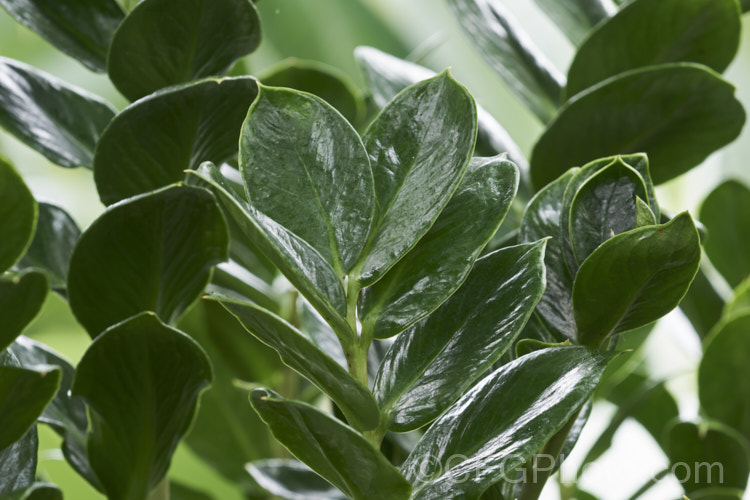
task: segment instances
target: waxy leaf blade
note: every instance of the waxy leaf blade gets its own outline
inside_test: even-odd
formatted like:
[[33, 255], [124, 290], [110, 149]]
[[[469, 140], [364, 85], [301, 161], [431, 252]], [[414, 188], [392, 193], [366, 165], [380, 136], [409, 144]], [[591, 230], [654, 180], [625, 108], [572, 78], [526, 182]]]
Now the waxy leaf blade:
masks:
[[0, 0], [0, 5], [4, 8], [19, 22], [40, 35], [55, 47], [78, 60], [92, 71], [101, 72], [105, 71], [107, 51], [115, 31], [124, 17], [124, 12], [115, 0]]
[[616, 14], [618, 9], [617, 4], [612, 0], [536, 0], [536, 2], [561, 30], [574, 45], [578, 45], [587, 38], [591, 30], [601, 22]]
[[525, 33], [503, 4], [497, 0], [447, 0], [466, 34], [488, 64], [503, 78], [510, 89], [543, 122], [550, 121], [560, 103], [561, 92], [565, 79], [545, 56], [533, 43], [529, 35]]
[[19, 440], [35, 425], [38, 418], [56, 394], [60, 385], [61, 371], [59, 367], [43, 364], [26, 367], [17, 366], [6, 362], [0, 369], [0, 450], [9, 446]]
[[743, 184], [735, 180], [728, 180], [721, 184], [712, 191], [703, 202], [700, 211], [699, 218], [709, 231], [709, 236], [705, 244], [705, 250], [712, 264], [722, 275], [732, 287], [736, 287], [750, 275], [750, 221], [747, 216], [750, 212], [750, 190]]
[[735, 56], [740, 42], [741, 22], [736, 0], [694, 0], [687, 2], [680, 0], [634, 0], [627, 5], [613, 17], [598, 27], [579, 48], [569, 69], [566, 95], [572, 96], [601, 81], [623, 72], [641, 67], [676, 62], [694, 62], [706, 65], [720, 73], [724, 71]]
[[[366, 150], [355, 130], [333, 107], [313, 95], [288, 89], [262, 87], [243, 126], [240, 141], [240, 167], [249, 202], [252, 206], [309, 243], [343, 276], [348, 272], [358, 259], [367, 240], [374, 216], [375, 196], [372, 174]], [[290, 192], [295, 202], [290, 203]]]
[[668, 181], [700, 163], [713, 152], [734, 140], [739, 134], [745, 121], [745, 112], [734, 94], [734, 87], [705, 66], [692, 63], [674, 63], [634, 70], [608, 79], [580, 94], [566, 104], [535, 145], [531, 160], [531, 174], [534, 185], [543, 186], [572, 167], [609, 155], [646, 152], [650, 160], [653, 181], [658, 184]]
[[519, 177], [517, 168], [503, 157], [473, 158], [456, 192], [431, 228], [410, 252], [388, 271], [385, 276], [371, 287], [365, 289], [359, 305], [359, 317], [364, 330], [372, 330], [374, 338], [386, 338], [396, 335], [437, 308], [458, 289], [469, 274], [476, 259], [498, 229], [510, 207], [518, 187]]
[[[376, 106], [383, 109], [400, 91], [413, 84], [434, 77], [437, 73], [427, 68], [419, 65], [396, 57], [371, 47], [361, 46], [355, 49], [355, 58], [359, 65]], [[485, 110], [481, 106], [477, 106], [477, 115], [478, 127], [475, 154], [481, 156], [492, 156], [503, 153], [508, 153], [509, 159], [515, 163], [525, 175], [528, 171], [528, 162], [520, 149], [500, 123]]]
[[[568, 229], [575, 259], [580, 264], [599, 246], [613, 236], [637, 228], [637, 205], [636, 198], [648, 198], [645, 183], [638, 172], [618, 158], [614, 163], [599, 171], [583, 183], [575, 194], [570, 206], [569, 224]], [[646, 209], [650, 210], [646, 204]]]
[[0, 274], [12, 267], [22, 256], [31, 243], [37, 222], [38, 208], [32, 194], [17, 171], [4, 158], [0, 157], [0, 234], [2, 238], [2, 244], [0, 244]]
[[701, 339], [705, 339], [713, 328], [719, 321], [725, 308], [725, 300], [717, 290], [709, 279], [703, 266], [701, 266], [692, 283], [687, 293], [680, 303], [680, 308], [686, 316]]
[[33, 426], [20, 440], [7, 447], [0, 449], [0, 469], [0, 498], [7, 498], [6, 495], [23, 490], [33, 484], [36, 476], [38, 448], [38, 440], [37, 427]]
[[99, 141], [94, 160], [94, 177], [101, 200], [106, 205], [183, 180], [185, 170], [197, 168], [203, 161], [211, 161], [218, 164], [236, 157], [241, 126], [250, 106], [257, 94], [257, 82], [252, 76], [220, 79], [209, 79], [161, 90], [133, 104], [116, 116]]
[[378, 212], [360, 267], [359, 280], [362, 285], [371, 285], [411, 249], [432, 225], [458, 186], [471, 158], [477, 133], [476, 106], [469, 92], [451, 77], [447, 71], [433, 78], [417, 83], [407, 88], [386, 106], [367, 130], [363, 137], [373, 171]]
[[197, 343], [181, 332], [164, 325], [153, 314], [144, 313], [117, 324], [95, 339], [79, 363], [72, 388], [72, 395], [84, 397], [89, 406], [90, 424], [87, 449], [90, 462], [108, 497], [113, 500], [142, 500], [159, 482], [168, 470], [172, 455], [179, 441], [186, 432], [195, 413], [200, 392], [211, 382], [212, 372], [208, 358]]
[[113, 107], [99, 97], [65, 83], [53, 76], [11, 59], [0, 58], [0, 126], [31, 148], [43, 155], [53, 163], [67, 168], [92, 167], [95, 147], [104, 130], [115, 115]]
[[267, 389], [257, 389], [251, 393], [252, 405], [269, 427], [274, 436], [296, 457], [354, 500], [405, 500], [410, 498], [411, 488], [409, 484], [393, 465], [361, 434], [332, 417], [305, 403], [284, 399]]
[[227, 180], [213, 164], [207, 163], [191, 176], [196, 182], [205, 184], [212, 190], [224, 212], [237, 226], [284, 275], [330, 324], [336, 325], [340, 331], [349, 331], [349, 327], [345, 320], [346, 310], [346, 297], [340, 278], [330, 264], [309, 244], [251, 206], [231, 186]]
[[240, 322], [247, 331], [278, 352], [283, 362], [309, 380], [334, 400], [352, 426], [361, 430], [370, 430], [377, 426], [379, 419], [378, 406], [369, 391], [333, 359], [317, 347], [312, 341], [283, 319], [253, 304], [229, 300], [221, 300], [222, 305]]
[[363, 121], [365, 112], [365, 103], [361, 93], [345, 73], [333, 67], [315, 61], [301, 60], [294, 58], [288, 58], [262, 73], [258, 78], [265, 86], [290, 88], [314, 94], [337, 109], [353, 126], [357, 127]]
[[580, 343], [597, 346], [610, 335], [630, 330], [647, 324], [658, 319], [676, 307], [686, 292], [698, 269], [701, 251], [697, 231], [689, 214], [682, 213], [666, 224], [641, 228], [617, 235], [604, 243], [583, 262], [576, 276], [573, 289], [573, 302]]
[[297, 460], [279, 459], [272, 459], [247, 464], [247, 471], [262, 488], [274, 496], [289, 500], [345, 500], [346, 498], [339, 490], [323, 479], [311, 469]]
[[6, 349], [16, 339], [38, 314], [46, 298], [49, 287], [48, 282], [43, 274], [31, 271], [15, 275], [0, 277], [0, 316], [3, 325], [0, 331], [0, 353]]
[[207, 77], [225, 74], [237, 59], [254, 51], [260, 43], [260, 21], [253, 3], [247, 0], [145, 0], [138, 4], [117, 29], [110, 46], [107, 63], [109, 77], [120, 92], [133, 102], [162, 88]]
[[750, 369], [747, 360], [750, 355], [750, 314], [744, 312], [726, 319], [718, 325], [705, 341], [704, 354], [699, 367], [698, 380], [699, 397], [702, 408], [709, 417], [720, 421], [734, 428], [750, 440]]
[[35, 235], [25, 255], [19, 263], [18, 267], [24, 269], [29, 267], [40, 270], [45, 273], [53, 290], [64, 294], [67, 287], [67, 278], [70, 259], [81, 232], [77, 225], [70, 215], [60, 207], [47, 203], [38, 203], [39, 211]]
[[226, 222], [212, 194], [205, 189], [178, 185], [127, 200], [110, 208], [83, 233], [71, 259], [69, 281], [70, 306], [75, 315], [93, 338], [109, 326], [144, 311], [153, 311], [165, 322], [173, 324], [203, 291], [209, 280], [212, 266], [227, 259], [228, 238]]
[[519, 239], [522, 243], [530, 243], [541, 239], [548, 238], [544, 259], [546, 273], [546, 288], [536, 308], [536, 314], [545, 328], [559, 337], [574, 340], [577, 336], [572, 304], [573, 277], [567, 267], [565, 261], [562, 234], [560, 227], [564, 192], [576, 172], [571, 170], [538, 192], [528, 204], [521, 223]]
[[435, 312], [400, 335], [386, 355], [380, 366], [373, 390], [377, 400], [389, 420], [389, 428], [400, 433], [419, 428], [431, 421], [450, 405], [481, 375], [499, 359], [521, 332], [544, 290], [544, 254], [545, 240], [498, 250], [478, 260], [463, 286]]
[[413, 500], [441, 499], [449, 496], [453, 498], [478, 499], [485, 489], [500, 479], [511, 477], [511, 473], [535, 454], [576, 413], [592, 394], [608, 362], [614, 354], [577, 346], [544, 349], [531, 353], [505, 365], [486, 377], [466, 393], [429, 428], [405, 462], [401, 469], [414, 487]]

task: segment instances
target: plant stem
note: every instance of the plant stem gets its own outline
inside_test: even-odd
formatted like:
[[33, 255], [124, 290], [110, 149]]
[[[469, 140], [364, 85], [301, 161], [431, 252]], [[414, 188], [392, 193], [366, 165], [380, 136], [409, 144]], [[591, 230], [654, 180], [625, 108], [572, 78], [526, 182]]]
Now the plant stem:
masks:
[[148, 500], [169, 500], [170, 496], [170, 487], [169, 476], [165, 475], [164, 477], [151, 492], [148, 497]]
[[[518, 500], [537, 500], [541, 494], [544, 487], [551, 474], [553, 467], [547, 467], [540, 470], [536, 470], [533, 458], [527, 463], [525, 473], [525, 482], [521, 490]], [[557, 461], [569, 434], [580, 412], [579, 408], [569, 419], [560, 431], [558, 431], [542, 449], [540, 454], [555, 457], [555, 461]]]

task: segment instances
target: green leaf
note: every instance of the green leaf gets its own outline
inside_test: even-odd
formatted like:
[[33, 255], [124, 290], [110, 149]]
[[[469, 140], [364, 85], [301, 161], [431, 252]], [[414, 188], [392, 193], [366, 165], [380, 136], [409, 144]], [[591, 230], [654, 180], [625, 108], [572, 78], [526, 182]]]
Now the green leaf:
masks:
[[252, 405], [269, 427], [274, 436], [295, 456], [354, 500], [405, 500], [410, 498], [411, 486], [398, 471], [364, 436], [330, 416], [305, 403], [284, 399], [268, 389], [257, 389], [251, 393]]
[[[375, 103], [380, 108], [384, 108], [400, 91], [413, 84], [433, 77], [437, 74], [429, 69], [409, 61], [398, 58], [372, 47], [362, 46], [356, 48], [354, 52], [355, 58], [361, 69], [369, 90]], [[528, 162], [519, 148], [499, 122], [480, 106], [477, 106], [477, 112], [478, 130], [476, 143], [475, 154], [481, 156], [492, 156], [507, 152], [510, 160], [517, 164], [523, 173], [528, 173]]]
[[35, 235], [25, 255], [19, 263], [19, 267], [23, 269], [30, 267], [43, 271], [49, 280], [52, 289], [64, 294], [67, 286], [67, 276], [70, 259], [81, 232], [73, 219], [66, 211], [59, 207], [48, 203], [41, 202], [37, 205], [39, 211]]
[[70, 168], [81, 166], [89, 167], [93, 165], [94, 149], [105, 128], [115, 115], [114, 107], [99, 97], [64, 82], [53, 76], [11, 59], [0, 58], [0, 125], [19, 140], [46, 157], [51, 163]]
[[735, 288], [732, 296], [725, 306], [721, 315], [728, 317], [745, 313], [746, 312], [750, 312], [750, 278], [748, 278]]
[[0, 450], [9, 446], [22, 438], [36, 422], [38, 418], [53, 398], [60, 386], [61, 370], [56, 366], [41, 364], [29, 367], [23, 367], [6, 364], [0, 367]]
[[257, 95], [257, 81], [251, 77], [208, 79], [162, 90], [133, 104], [116, 116], [99, 141], [94, 160], [94, 177], [101, 200], [108, 205], [117, 201], [183, 180], [185, 170], [197, 168], [203, 161], [223, 162], [236, 157], [241, 126], [250, 105]]
[[49, 287], [47, 280], [43, 274], [36, 272], [30, 271], [14, 275], [0, 277], [0, 315], [3, 319], [3, 325], [0, 331], [0, 353], [12, 343], [38, 314], [46, 298]]
[[333, 399], [353, 427], [362, 430], [374, 429], [378, 424], [380, 414], [376, 403], [369, 391], [356, 380], [334, 360], [318, 348], [312, 341], [283, 319], [253, 304], [229, 300], [221, 300], [222, 305], [243, 325], [245, 329], [264, 343], [276, 350], [284, 363], [305, 377]]
[[489, 65], [503, 78], [510, 89], [543, 122], [547, 122], [552, 118], [561, 102], [561, 90], [565, 83], [565, 78], [533, 43], [531, 37], [524, 32], [502, 3], [497, 0], [447, 0], [465, 33]]
[[509, 210], [518, 187], [519, 177], [517, 167], [503, 157], [473, 158], [456, 192], [429, 231], [381, 280], [365, 290], [359, 305], [359, 315], [364, 331], [372, 331], [374, 338], [386, 338], [396, 335], [440, 306], [466, 279], [476, 259], [497, 230]]
[[668, 181], [702, 162], [708, 155], [732, 141], [739, 135], [745, 120], [745, 112], [734, 94], [734, 87], [708, 68], [694, 63], [673, 63], [635, 70], [615, 76], [578, 95], [566, 104], [535, 145], [531, 160], [531, 175], [535, 186], [543, 186], [571, 167], [581, 165], [594, 159], [614, 154], [647, 152], [652, 166], [652, 179], [658, 184]]
[[[602, 169], [584, 182], [576, 192], [570, 205], [569, 225], [568, 229], [575, 259], [580, 264], [598, 247], [613, 236], [637, 228], [637, 197], [648, 199], [645, 183], [639, 173], [618, 157], [613, 163]], [[646, 209], [650, 211], [647, 204]]]
[[61, 490], [56, 486], [50, 483], [36, 482], [30, 488], [26, 490], [20, 498], [20, 500], [63, 500], [63, 495]]
[[296, 460], [280, 459], [273, 459], [247, 464], [247, 470], [259, 485], [272, 495], [289, 500], [346, 500], [342, 493], [304, 464]]
[[449, 495], [454, 498], [477, 499], [485, 489], [521, 466], [564, 426], [592, 394], [605, 367], [614, 354], [577, 346], [552, 348], [534, 352], [505, 365], [486, 377], [466, 393], [429, 428], [401, 468], [414, 487], [413, 500], [440, 499]]
[[657, 223], [655, 215], [649, 206], [647, 202], [643, 201], [642, 197], [636, 196], [636, 204], [635, 223], [635, 227], [642, 227], [651, 225], [655, 225]]
[[166, 87], [207, 77], [225, 74], [239, 58], [254, 51], [260, 43], [260, 21], [256, 9], [249, 0], [144, 0], [135, 7], [118, 28], [110, 46], [107, 63], [107, 70], [110, 78], [118, 90], [129, 99], [133, 101]]
[[573, 278], [565, 263], [562, 233], [560, 227], [563, 198], [566, 188], [576, 172], [571, 170], [538, 192], [528, 204], [522, 219], [519, 238], [522, 243], [530, 243], [541, 239], [548, 238], [544, 259], [546, 271], [546, 288], [536, 308], [536, 315], [540, 320], [544, 328], [559, 337], [574, 340], [577, 336], [572, 303]]
[[76, 317], [93, 338], [111, 325], [144, 311], [153, 311], [166, 323], [174, 323], [201, 293], [209, 281], [212, 265], [227, 259], [228, 237], [225, 219], [210, 192], [199, 188], [176, 185], [145, 195], [133, 198], [110, 208], [83, 233], [71, 259], [69, 281], [70, 306]]
[[681, 0], [635, 0], [628, 4], [616, 15], [598, 27], [586, 40], [577, 51], [568, 73], [567, 96], [572, 96], [610, 77], [629, 70], [647, 66], [676, 62], [694, 62], [706, 65], [720, 73], [724, 71], [735, 56], [740, 42], [741, 22], [736, 0], [695, 0], [688, 2]]
[[60, 0], [56, 1], [36, 0], [0, 0], [0, 5], [7, 10], [10, 15], [23, 25], [40, 35], [55, 47], [78, 60], [92, 71], [103, 72], [105, 68], [107, 51], [115, 31], [124, 17], [124, 13], [115, 0]]
[[38, 444], [37, 426], [32, 426], [30, 430], [19, 440], [7, 447], [0, 449], [0, 469], [0, 498], [5, 498], [12, 493], [26, 489], [34, 482], [36, 476]]
[[212, 376], [210, 363], [200, 346], [184, 334], [163, 324], [152, 313], [143, 313], [118, 324], [107, 330], [94, 340], [79, 363], [72, 388], [72, 395], [84, 397], [89, 406], [90, 424], [87, 449], [89, 460], [109, 499], [114, 500], [143, 500], [160, 481], [168, 470], [172, 455], [179, 441], [186, 432], [195, 413], [199, 394], [210, 383]]
[[402, 92], [384, 108], [367, 130], [363, 138], [370, 158], [375, 184], [377, 215], [366, 250], [360, 263], [359, 281], [363, 285], [371, 285], [412, 248], [430, 228], [457, 188], [470, 161], [477, 133], [476, 106], [470, 93], [446, 71], [435, 77], [415, 84]]
[[642, 326], [658, 319], [676, 307], [686, 292], [698, 269], [701, 251], [696, 228], [689, 214], [683, 212], [666, 224], [641, 228], [617, 235], [604, 243], [583, 262], [576, 276], [573, 289], [573, 302], [580, 343], [596, 346], [609, 336]]
[[705, 244], [705, 250], [712, 263], [732, 287], [736, 287], [750, 275], [750, 222], [746, 216], [750, 211], [750, 189], [740, 182], [733, 180], [728, 180], [718, 186], [706, 197], [700, 209], [699, 219], [703, 222], [709, 232], [709, 236]]
[[747, 484], [750, 467], [746, 442], [741, 435], [731, 429], [715, 424], [705, 424], [701, 426], [686, 422], [677, 422], [668, 432], [666, 450], [675, 476], [688, 495], [710, 487], [716, 487], [744, 489]]
[[750, 314], [744, 313], [737, 316], [728, 318], [718, 325], [705, 341], [704, 354], [699, 367], [698, 380], [699, 395], [701, 406], [707, 415], [733, 427], [750, 440], [750, 367], [747, 362], [750, 351], [750, 338], [747, 334], [750, 330]]
[[545, 241], [501, 249], [478, 260], [463, 286], [436, 311], [398, 337], [381, 364], [373, 389], [375, 396], [388, 419], [391, 431], [403, 432], [419, 428], [432, 420], [457, 399], [471, 384], [497, 361], [517, 337], [531, 314], [544, 289], [544, 274], [543, 261]]
[[589, 36], [589, 32], [599, 23], [608, 19], [617, 13], [618, 7], [612, 0], [536, 0], [536, 2], [561, 30], [574, 45], [578, 45]]
[[287, 58], [261, 74], [258, 78], [265, 86], [286, 87], [314, 94], [333, 106], [356, 128], [364, 119], [365, 111], [365, 102], [358, 89], [345, 73], [334, 67], [314, 61], [301, 60], [294, 58]]
[[39, 422], [47, 424], [63, 438], [62, 450], [66, 459], [75, 470], [97, 489], [101, 490], [101, 486], [91, 468], [86, 453], [86, 433], [88, 422], [85, 405], [82, 398], [70, 396], [75, 370], [70, 362], [46, 346], [27, 337], [21, 335], [10, 348], [10, 352], [16, 357], [22, 366], [27, 367], [43, 364], [57, 366], [61, 371], [60, 385], [55, 396], [39, 418]]
[[37, 205], [30, 191], [17, 171], [4, 158], [0, 157], [0, 235], [2, 235], [2, 244], [0, 244], [0, 275], [15, 264], [22, 256], [30, 244], [36, 227], [38, 210]]
[[346, 314], [346, 298], [341, 281], [331, 265], [308, 243], [251, 206], [235, 191], [227, 180], [213, 164], [207, 163], [191, 176], [196, 182], [205, 184], [212, 190], [224, 212], [242, 231], [305, 297], [325, 319], [330, 324], [336, 325], [337, 331], [349, 332], [350, 328], [344, 319]]
[[213, 497], [204, 492], [174, 481], [170, 481], [169, 490], [169, 498], [172, 500], [213, 500]]
[[[322, 255], [341, 276], [346, 275], [359, 257], [367, 240], [374, 215], [375, 199], [372, 174], [366, 151], [356, 131], [333, 107], [313, 95], [287, 89], [262, 87], [243, 126], [240, 142], [240, 167], [250, 204], [255, 208], [306, 241]], [[294, 201], [290, 204], [289, 193], [294, 193]]]
[[713, 328], [718, 322], [722, 315], [722, 311], [725, 307], [724, 299], [715, 288], [707, 276], [704, 266], [701, 266], [687, 293], [680, 303], [680, 307], [682, 311], [687, 317], [698, 335], [701, 339], [705, 339]]

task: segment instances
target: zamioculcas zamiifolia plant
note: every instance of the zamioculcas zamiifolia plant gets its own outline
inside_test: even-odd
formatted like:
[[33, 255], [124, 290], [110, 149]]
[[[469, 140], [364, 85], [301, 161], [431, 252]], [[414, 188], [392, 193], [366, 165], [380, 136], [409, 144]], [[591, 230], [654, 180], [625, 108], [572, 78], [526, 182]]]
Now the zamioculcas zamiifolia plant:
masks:
[[[64, 494], [38, 470], [39, 424], [48, 425], [60, 438], [63, 459], [99, 494], [111, 500], [213, 499], [212, 492], [170, 480], [171, 461], [181, 442], [245, 498], [392, 500], [474, 499], [535, 500], [578, 441], [596, 396], [607, 398], [619, 409], [583, 462], [599, 459], [623, 420], [633, 416], [661, 443], [671, 465], [719, 460], [726, 465], [726, 482], [681, 481], [690, 498], [734, 498], [747, 484], [748, 389], [748, 229], [741, 215], [750, 207], [750, 191], [735, 181], [722, 185], [706, 200], [700, 214], [709, 232], [705, 249], [714, 267], [735, 290], [731, 300], [721, 296], [700, 257], [704, 228], [687, 212], [667, 215], [658, 204], [655, 186], [685, 172], [739, 135], [745, 116], [732, 86], [720, 77], [738, 49], [741, 10], [737, 0], [632, 1], [622, 6], [609, 0], [540, 1], [578, 48], [566, 80], [548, 63], [496, 0], [447, 0], [484, 57], [546, 126], [528, 161], [504, 129], [447, 70], [439, 73], [366, 46], [354, 51], [370, 91], [368, 103], [347, 77], [324, 65], [290, 58], [250, 77], [239, 60], [260, 45], [260, 16], [250, 0], [39, 1], [0, 0], [9, 14], [93, 71], [104, 72], [130, 104], [120, 111], [102, 99], [18, 61], [0, 57], [0, 126], [59, 167], [90, 169], [104, 211], [83, 232], [60, 206], [36, 201], [13, 164], [0, 162], [0, 500], [58, 500]], [[706, 341], [698, 391], [705, 422], [683, 422], [664, 381], [652, 381], [635, 354], [653, 323], [680, 305]], [[50, 289], [59, 295], [92, 340], [76, 365], [22, 333], [40, 310]], [[572, 485], [562, 485], [565, 498], [591, 498]], [[641, 25], [643, 36], [627, 36]]]

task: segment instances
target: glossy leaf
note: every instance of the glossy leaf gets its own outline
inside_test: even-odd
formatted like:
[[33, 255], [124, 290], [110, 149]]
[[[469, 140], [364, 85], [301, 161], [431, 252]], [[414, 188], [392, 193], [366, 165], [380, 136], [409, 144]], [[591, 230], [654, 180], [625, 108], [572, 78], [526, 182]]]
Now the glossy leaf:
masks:
[[80, 236], [81, 232], [77, 225], [70, 215], [60, 207], [47, 203], [38, 203], [39, 211], [35, 235], [26, 253], [19, 264], [20, 269], [30, 267], [43, 271], [49, 280], [53, 290], [64, 293], [67, 286], [67, 278], [69, 263], [73, 250]]
[[[250, 204], [255, 208], [306, 241], [322, 255], [341, 276], [346, 275], [359, 257], [367, 240], [374, 215], [375, 199], [372, 174], [366, 151], [356, 131], [333, 107], [313, 95], [287, 89], [263, 87], [251, 107], [240, 138], [240, 168]], [[294, 203], [290, 203], [289, 193], [294, 193]]]
[[241, 126], [250, 105], [257, 95], [257, 81], [249, 76], [236, 78], [208, 79], [162, 90], [129, 106], [114, 119], [101, 138], [94, 159], [94, 177], [102, 203], [108, 204], [182, 180], [185, 170], [197, 168], [203, 161], [212, 161], [218, 164], [236, 157]]
[[390, 429], [400, 432], [416, 429], [430, 422], [459, 397], [471, 384], [500, 358], [520, 333], [544, 290], [544, 274], [543, 261], [545, 241], [500, 249], [478, 260], [463, 286], [435, 312], [399, 336], [381, 364], [373, 391], [383, 412], [389, 420]]
[[707, 276], [705, 269], [701, 266], [687, 293], [680, 303], [680, 308], [689, 320], [701, 339], [705, 339], [713, 328], [719, 321], [722, 315], [722, 311], [725, 307], [724, 299], [715, 288]]
[[46, 298], [49, 287], [47, 280], [43, 274], [36, 272], [24, 272], [17, 275], [13, 275], [0, 277], [0, 315], [3, 319], [3, 325], [0, 331], [0, 353], [9, 346], [38, 314]]
[[732, 296], [723, 309], [722, 315], [727, 318], [731, 316], [742, 314], [746, 312], [750, 312], [750, 277], [734, 289]]
[[299, 318], [300, 330], [306, 336], [325, 353], [337, 362], [341, 367], [347, 368], [347, 363], [346, 358], [340, 343], [335, 333], [332, 329], [307, 301], [300, 297], [297, 302], [297, 317]]
[[0, 366], [0, 450], [9, 446], [22, 438], [31, 428], [55, 395], [60, 385], [61, 370], [55, 366], [42, 364], [28, 367], [23, 367], [7, 364]]
[[210, 383], [212, 376], [210, 363], [200, 346], [184, 334], [161, 323], [153, 314], [144, 313], [117, 324], [103, 333], [91, 344], [78, 365], [72, 389], [72, 395], [83, 397], [89, 405], [90, 425], [87, 449], [90, 462], [108, 497], [113, 500], [142, 500], [159, 482], [167, 471], [176, 446], [189, 427], [195, 413], [199, 394]]
[[363, 121], [365, 110], [365, 103], [359, 91], [347, 75], [336, 68], [314, 61], [301, 60], [294, 58], [288, 58], [262, 73], [258, 78], [265, 86], [286, 87], [314, 94], [333, 106], [355, 127]]
[[725, 423], [741, 432], [746, 438], [750, 439], [750, 379], [747, 358], [750, 353], [750, 314], [744, 313], [737, 316], [728, 318], [718, 325], [706, 340], [703, 357], [700, 364], [698, 378], [699, 397], [702, 408], [708, 416]]
[[463, 282], [469, 274], [475, 260], [501, 224], [510, 207], [518, 187], [519, 177], [517, 167], [502, 157], [473, 159], [456, 192], [429, 231], [381, 280], [365, 290], [359, 306], [359, 317], [365, 331], [371, 331], [375, 338], [386, 338], [396, 335], [440, 306]]
[[35, 230], [38, 210], [37, 205], [31, 193], [20, 175], [7, 161], [0, 157], [0, 235], [2, 235], [2, 242], [0, 246], [0, 275], [15, 264], [22, 256], [30, 244]]
[[0, 498], [5, 498], [12, 493], [22, 491], [30, 486], [35, 480], [37, 464], [38, 444], [37, 427], [33, 426], [22, 438], [10, 446], [0, 449], [0, 469]]
[[636, 195], [636, 204], [635, 223], [635, 227], [642, 227], [651, 225], [655, 225], [657, 223], [655, 215], [651, 209], [648, 205], [643, 199]]
[[0, 5], [4, 8], [19, 22], [40, 35], [55, 47], [78, 60], [92, 71], [103, 72], [105, 67], [107, 51], [114, 33], [125, 15], [115, 0], [59, 0], [50, 2], [45, 0], [0, 0]]
[[29, 367], [42, 364], [57, 366], [61, 371], [60, 386], [55, 396], [39, 418], [39, 422], [50, 425], [63, 439], [62, 450], [66, 459], [75, 470], [97, 489], [101, 489], [98, 480], [92, 470], [86, 454], [86, 432], [88, 423], [85, 404], [82, 399], [70, 395], [75, 369], [70, 362], [46, 346], [25, 336], [20, 336], [9, 349], [23, 367]]
[[747, 445], [741, 435], [723, 426], [715, 425], [700, 426], [686, 422], [677, 422], [668, 432], [666, 442], [667, 454], [672, 465], [672, 471], [688, 495], [712, 487], [745, 489], [750, 471]]
[[613, 17], [599, 26], [586, 40], [577, 51], [568, 73], [567, 95], [572, 96], [610, 77], [626, 71], [646, 66], [677, 62], [696, 62], [710, 67], [720, 73], [725, 70], [736, 54], [740, 42], [741, 22], [736, 0], [701, 0], [686, 2], [679, 0], [636, 0], [631, 2]]
[[412, 85], [388, 104], [367, 130], [363, 138], [369, 155], [373, 173], [378, 211], [362, 261], [358, 264], [359, 280], [362, 285], [371, 285], [411, 249], [428, 230], [457, 188], [471, 158], [477, 131], [476, 106], [469, 92], [445, 71], [436, 77]]
[[580, 342], [597, 347], [607, 336], [633, 329], [656, 320], [674, 308], [685, 294], [698, 269], [701, 251], [697, 231], [691, 217], [684, 212], [666, 224], [641, 228], [617, 235], [604, 243], [583, 262], [576, 276], [573, 289], [573, 303]]
[[571, 41], [575, 45], [580, 44], [594, 27], [616, 14], [618, 9], [616, 3], [612, 0], [536, 0], [537, 3]]
[[193, 176], [196, 182], [205, 184], [211, 189], [224, 212], [242, 231], [305, 297], [325, 319], [328, 323], [336, 325], [339, 331], [348, 332], [349, 327], [344, 318], [346, 314], [346, 296], [340, 279], [329, 263], [309, 244], [251, 206], [233, 190], [229, 183], [214, 165], [206, 163]]
[[604, 369], [612, 354], [581, 347], [559, 347], [534, 352], [505, 365], [486, 377], [466, 393], [429, 428], [401, 468], [414, 487], [413, 500], [421, 500], [445, 498], [449, 496], [476, 500], [486, 488], [509, 474], [537, 452], [579, 409], [592, 394]]
[[578, 263], [582, 263], [599, 246], [613, 236], [637, 228], [637, 210], [636, 197], [648, 199], [645, 184], [638, 172], [618, 158], [614, 163], [599, 171], [583, 183], [575, 194], [570, 206], [569, 232], [575, 258]]
[[565, 83], [565, 79], [545, 56], [534, 44], [530, 36], [525, 33], [503, 4], [497, 0], [449, 0], [448, 2], [467, 36], [490, 66], [504, 79], [510, 90], [545, 123], [551, 119], [560, 103], [561, 90]]
[[[53, 163], [65, 167], [72, 168], [80, 166], [91, 167], [93, 163], [94, 149], [105, 128], [116, 114], [111, 105], [99, 97], [61, 81], [55, 77], [24, 64], [7, 58], [0, 58], [0, 126]], [[10, 0], [10, 3], [32, 3], [27, 1]], [[4, 4], [9, 2], [0, 0]]]
[[274, 436], [296, 457], [338, 488], [353, 500], [405, 500], [410, 498], [411, 486], [398, 471], [364, 436], [314, 407], [302, 402], [284, 399], [267, 389], [256, 389], [251, 395], [252, 405], [269, 427]]
[[165, 322], [174, 323], [191, 303], [200, 295], [208, 282], [213, 265], [227, 258], [228, 237], [225, 220], [211, 193], [203, 189], [178, 185], [131, 199], [110, 208], [84, 232], [72, 256], [70, 267], [69, 285], [70, 305], [76, 317], [93, 338], [111, 325], [144, 311], [153, 311]]
[[721, 184], [710, 193], [704, 201], [701, 207], [699, 217], [709, 231], [709, 236], [705, 245], [705, 250], [713, 265], [729, 283], [734, 288], [750, 275], [750, 220], [746, 217], [750, 210], [750, 190], [743, 184], [734, 180], [728, 180]]
[[566, 104], [535, 145], [531, 160], [531, 175], [535, 186], [543, 186], [571, 167], [608, 155], [646, 152], [653, 167], [651, 172], [654, 182], [658, 184], [668, 181], [702, 162], [708, 155], [732, 141], [739, 135], [745, 120], [745, 112], [734, 94], [734, 87], [706, 67], [691, 63], [673, 63], [631, 71], [609, 79], [580, 94]]
[[[410, 85], [433, 77], [437, 74], [429, 69], [409, 61], [403, 60], [372, 47], [362, 46], [356, 48], [354, 54], [361, 69], [369, 90], [376, 105], [380, 108], [385, 107], [397, 94]], [[499, 122], [480, 106], [477, 106], [477, 113], [478, 129], [475, 154], [481, 156], [492, 156], [503, 153], [508, 153], [509, 159], [515, 163], [525, 174], [528, 170], [528, 162], [519, 148]]]
[[256, 482], [269, 493], [277, 497], [289, 500], [346, 500], [342, 493], [301, 462], [294, 460], [274, 459], [248, 464], [247, 469]]
[[572, 303], [573, 278], [565, 263], [563, 243], [560, 226], [563, 203], [563, 196], [568, 185], [576, 172], [571, 170], [538, 192], [528, 204], [522, 219], [519, 238], [522, 243], [529, 243], [545, 238], [550, 238], [547, 243], [544, 258], [546, 273], [546, 288], [536, 308], [536, 314], [545, 328], [559, 337], [575, 340], [577, 335]]
[[138, 4], [117, 29], [110, 46], [107, 63], [107, 70], [111, 80], [120, 92], [133, 102], [162, 88], [207, 77], [225, 74], [237, 59], [254, 51], [260, 43], [260, 21], [253, 3], [248, 0], [144, 0]]
[[221, 304], [253, 335], [279, 353], [283, 362], [308, 379], [334, 400], [352, 426], [361, 430], [369, 430], [377, 426], [379, 419], [378, 407], [369, 391], [357, 381], [343, 368], [294, 327], [277, 316], [250, 303], [243, 303], [222, 299]]

